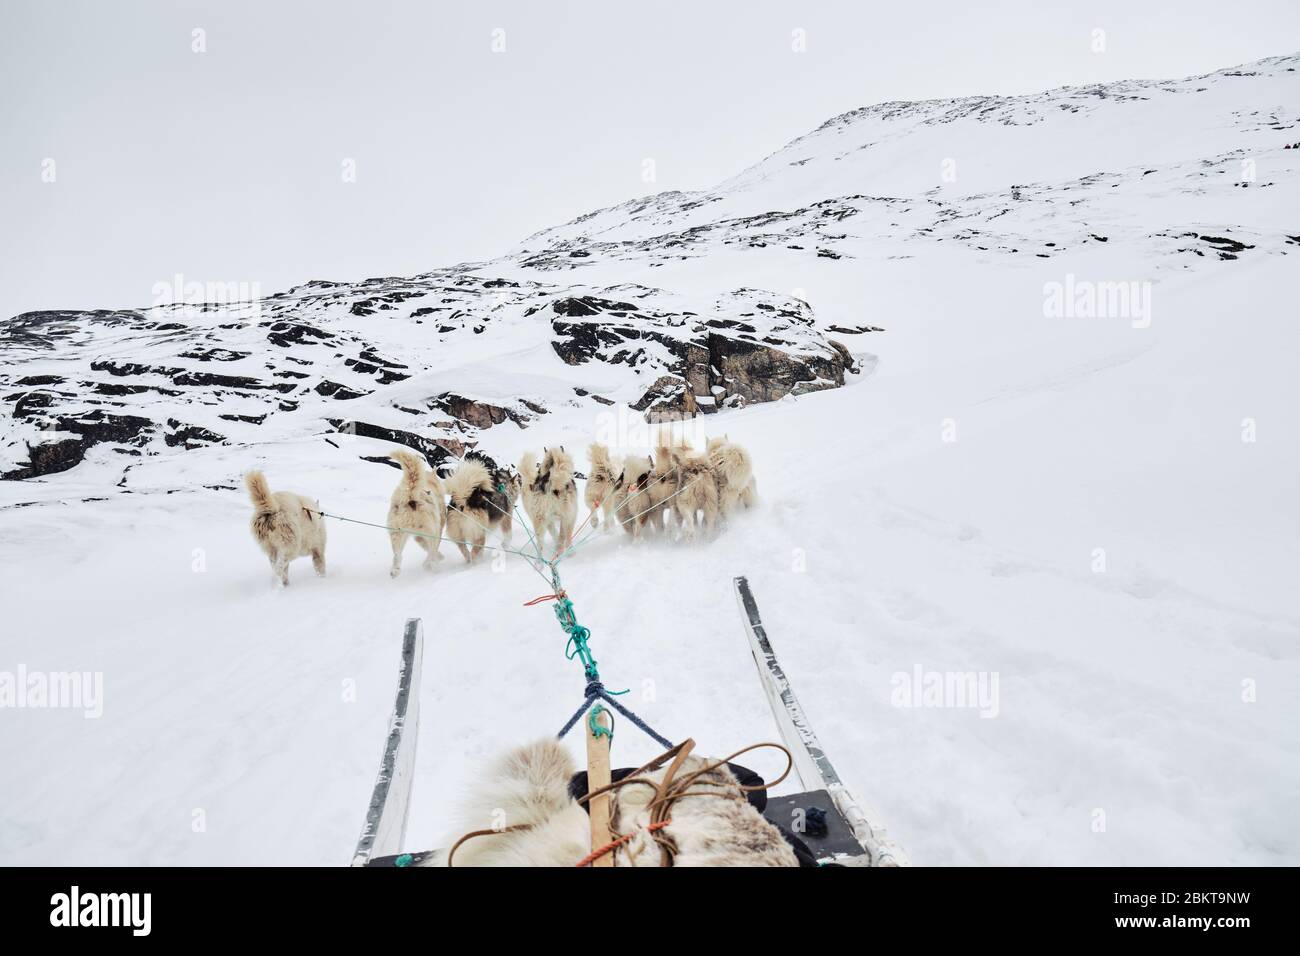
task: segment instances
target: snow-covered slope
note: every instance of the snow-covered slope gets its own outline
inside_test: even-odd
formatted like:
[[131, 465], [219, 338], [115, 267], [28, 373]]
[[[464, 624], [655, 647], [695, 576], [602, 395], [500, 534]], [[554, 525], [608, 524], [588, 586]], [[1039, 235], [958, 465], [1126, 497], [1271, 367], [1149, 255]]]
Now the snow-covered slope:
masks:
[[[739, 628], [729, 579], [747, 573], [800, 698], [849, 785], [881, 810], [895, 837], [918, 863], [1294, 863], [1300, 860], [1300, 660], [1293, 576], [1300, 563], [1294, 269], [1300, 236], [1299, 57], [1288, 55], [1184, 81], [1122, 83], [1021, 97], [883, 104], [838, 117], [712, 191], [633, 200], [534, 236], [498, 260], [354, 285], [314, 284], [250, 305], [27, 315], [3, 324], [3, 470], [23, 479], [0, 482], [0, 553], [6, 565], [0, 669], [103, 671], [104, 716], [47, 710], [0, 711], [0, 861], [52, 863], [345, 862], [357, 834], [382, 741], [404, 618], [423, 617], [428, 641], [412, 846], [445, 841], [447, 816], [481, 760], [520, 736], [556, 729], [579, 701], [583, 682], [548, 609], [522, 606], [543, 583], [514, 556], [466, 570], [449, 545], [440, 570], [388, 579], [387, 535], [358, 525], [332, 524], [326, 580], [297, 565], [280, 593], [249, 536], [239, 473], [253, 466], [338, 513], [380, 522], [396, 473], [376, 462], [400, 441], [438, 458], [474, 446], [511, 461], [525, 448], [607, 439], [630, 451], [648, 441], [642, 411], [699, 410], [698, 435], [725, 432], [753, 449], [762, 501], [715, 542], [695, 548], [601, 536], [565, 563], [565, 577], [608, 683], [663, 732], [720, 754], [774, 734]], [[961, 707], [899, 706], [898, 688], [915, 671], [998, 675], [996, 717]], [[1135, 282], [1126, 309], [1052, 311], [1050, 290]], [[651, 755], [655, 745], [620, 727], [614, 751], [628, 765]], [[41, 467], [26, 446], [51, 448]]]

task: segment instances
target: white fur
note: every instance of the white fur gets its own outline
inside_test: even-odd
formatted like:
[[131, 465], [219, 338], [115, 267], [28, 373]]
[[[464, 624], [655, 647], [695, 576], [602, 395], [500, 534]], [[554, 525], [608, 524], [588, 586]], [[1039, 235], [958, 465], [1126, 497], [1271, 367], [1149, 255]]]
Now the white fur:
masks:
[[480, 461], [466, 460], [461, 462], [455, 472], [447, 479], [446, 490], [449, 496], [446, 525], [447, 538], [455, 542], [467, 563], [472, 563], [484, 549], [491, 518], [486, 509], [471, 507], [470, 500], [477, 489], [490, 494], [492, 488], [491, 477], [487, 469]]
[[282, 586], [288, 585], [288, 565], [294, 558], [311, 556], [317, 576], [325, 575], [325, 554], [326, 532], [318, 501], [287, 491], [271, 493], [265, 476], [259, 471], [250, 471], [244, 479], [255, 510], [250, 526], [255, 539], [269, 559], [274, 573]]
[[558, 554], [570, 544], [577, 517], [578, 501], [573, 460], [562, 447], [546, 449], [540, 468], [536, 467], [533, 453], [526, 453], [520, 464], [524, 508], [533, 526], [537, 547], [547, 554], [546, 538], [551, 537], [554, 543], [554, 554]]
[[411, 451], [398, 451], [389, 456], [401, 464], [403, 474], [391, 497], [386, 521], [391, 533], [392, 556], [390, 575], [395, 578], [400, 574], [402, 555], [410, 536], [426, 553], [424, 567], [431, 570], [435, 561], [441, 561], [440, 542], [447, 516], [443, 485], [435, 472], [427, 468], [422, 457]]
[[[454, 867], [482, 866], [573, 867], [591, 852], [589, 816], [567, 792], [575, 768], [566, 748], [552, 737], [510, 750], [486, 769], [460, 814], [447, 849], [467, 833], [482, 830], [494, 831], [469, 838], [456, 849], [451, 862]], [[675, 848], [674, 866], [798, 866], [796, 857], [780, 832], [748, 803], [729, 769], [724, 764], [691, 782], [670, 810], [671, 823], [661, 831]], [[617, 787], [611, 801], [611, 827], [615, 834], [633, 834], [631, 841], [614, 852], [615, 866], [660, 866], [662, 861], [661, 849], [648, 829], [648, 805], [667, 770], [662, 768], [640, 776], [651, 784], [634, 783]], [[673, 780], [680, 781], [713, 762], [691, 756], [684, 761]], [[423, 865], [447, 865], [446, 852], [429, 857]]]
[[592, 443], [589, 448], [589, 456], [591, 464], [584, 487], [584, 500], [589, 512], [589, 519], [593, 528], [599, 528], [601, 524], [601, 512], [603, 511], [607, 531], [612, 525], [612, 518], [616, 504], [615, 485], [619, 471], [610, 455], [608, 447], [600, 443]]
[[713, 472], [719, 493], [719, 512], [724, 519], [740, 505], [751, 508], [756, 502], [756, 485], [753, 475], [752, 460], [747, 450], [725, 437], [708, 440], [708, 463]]
[[707, 537], [712, 537], [715, 532], [720, 512], [717, 480], [706, 456], [674, 448], [670, 453], [677, 470], [677, 493], [672, 502], [680, 521], [683, 538], [688, 541], [694, 540], [701, 524]]

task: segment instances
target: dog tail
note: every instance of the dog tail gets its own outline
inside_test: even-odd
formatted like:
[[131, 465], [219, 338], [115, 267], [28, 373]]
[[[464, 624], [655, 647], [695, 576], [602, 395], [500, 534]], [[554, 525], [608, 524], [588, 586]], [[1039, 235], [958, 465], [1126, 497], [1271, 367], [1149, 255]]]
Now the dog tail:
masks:
[[550, 467], [548, 475], [548, 484], [551, 490], [561, 490], [573, 483], [575, 471], [573, 458], [562, 448], [552, 448], [548, 454], [550, 461]]
[[589, 445], [589, 456], [592, 466], [592, 473], [608, 472], [611, 468], [610, 456], [608, 447], [602, 443], [596, 442]]
[[747, 483], [752, 476], [752, 462], [748, 452], [742, 447], [724, 440], [722, 444], [711, 449], [708, 456], [710, 466], [725, 477], [728, 482], [741, 486]]
[[262, 513], [273, 513], [279, 510], [270, 490], [269, 485], [263, 473], [257, 469], [247, 473], [245, 477], [245, 483], [251, 499], [257, 512]]
[[520, 475], [525, 485], [530, 485], [536, 480], [538, 471], [537, 462], [535, 453], [531, 451], [527, 451], [522, 456], [519, 463], [519, 469]]
[[420, 485], [424, 468], [422, 458], [413, 452], [406, 450], [399, 450], [390, 454], [390, 458], [398, 462], [401, 466], [403, 474], [403, 486], [409, 507], [413, 510], [418, 509]]
[[476, 489], [489, 493], [493, 490], [492, 479], [486, 467], [480, 461], [467, 459], [461, 462], [458, 468], [446, 481], [446, 491], [450, 496], [452, 505], [461, 510]]

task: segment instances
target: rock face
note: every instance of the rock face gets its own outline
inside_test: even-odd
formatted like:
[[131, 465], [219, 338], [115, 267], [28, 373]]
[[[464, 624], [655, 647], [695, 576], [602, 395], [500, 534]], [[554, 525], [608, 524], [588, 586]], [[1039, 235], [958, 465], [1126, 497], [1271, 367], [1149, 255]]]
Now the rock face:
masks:
[[567, 297], [552, 303], [554, 333], [553, 349], [565, 363], [576, 366], [595, 361], [638, 368], [648, 367], [658, 373], [631, 407], [652, 417], [688, 417], [843, 385], [846, 376], [861, 369], [847, 349], [818, 332], [806, 304], [751, 290], [738, 290], [718, 299], [706, 315], [690, 311], [667, 313], [621, 301]]
[[[0, 323], [0, 347], [9, 360], [0, 369], [0, 478], [37, 478], [74, 468], [99, 444], [131, 460], [265, 440], [269, 432], [326, 435], [338, 431], [409, 445], [437, 465], [478, 445], [483, 433], [506, 424], [528, 428], [557, 403], [625, 404], [649, 417], [697, 415], [839, 385], [859, 367], [847, 350], [823, 336], [805, 302], [752, 289], [733, 290], [709, 301], [640, 285], [596, 287], [513, 281], [454, 269], [411, 279], [374, 279], [355, 284], [315, 283], [251, 304], [168, 305], [138, 310], [27, 313]], [[517, 350], [534, 344], [555, 363], [503, 398], [491, 356]], [[449, 384], [434, 370], [471, 343], [492, 396]], [[600, 379], [600, 387], [582, 388], [588, 376]], [[623, 384], [611, 388], [610, 369]]]

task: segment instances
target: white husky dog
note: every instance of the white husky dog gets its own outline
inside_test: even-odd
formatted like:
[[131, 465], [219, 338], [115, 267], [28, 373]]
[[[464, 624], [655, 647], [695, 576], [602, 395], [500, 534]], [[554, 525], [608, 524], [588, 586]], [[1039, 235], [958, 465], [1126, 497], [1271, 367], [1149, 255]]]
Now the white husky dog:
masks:
[[250, 471], [244, 479], [255, 510], [251, 523], [253, 536], [270, 561], [273, 571], [283, 587], [288, 585], [288, 564], [297, 557], [311, 556], [317, 576], [324, 576], [326, 533], [318, 501], [287, 491], [271, 493], [265, 476], [259, 471]]
[[634, 541], [639, 539], [654, 510], [654, 503], [650, 495], [651, 475], [653, 463], [650, 458], [638, 455], [630, 455], [624, 460], [624, 465], [615, 486], [616, 505], [615, 514], [618, 522]]
[[493, 490], [491, 474], [485, 465], [477, 460], [465, 459], [446, 481], [446, 490], [449, 496], [447, 511], [446, 531], [448, 538], [454, 541], [467, 563], [472, 563], [483, 550], [491, 520], [486, 500]]
[[524, 507], [533, 525], [537, 548], [545, 553], [545, 543], [548, 533], [552, 537], [557, 555], [570, 544], [576, 522], [578, 503], [573, 460], [562, 447], [545, 449], [540, 469], [532, 452], [524, 453], [519, 468], [523, 484], [522, 492]]
[[666, 534], [670, 531], [669, 524], [677, 524], [677, 512], [674, 506], [674, 498], [679, 487], [678, 482], [677, 466], [672, 457], [673, 448], [686, 452], [691, 451], [692, 447], [688, 439], [683, 435], [675, 438], [667, 431], [661, 431], [655, 447], [654, 462], [647, 490], [652, 509], [648, 516], [649, 524]]
[[706, 537], [713, 537], [719, 518], [719, 498], [717, 481], [707, 456], [676, 447], [669, 451], [677, 472], [677, 487], [672, 502], [680, 522], [683, 539], [693, 541], [702, 522]]
[[402, 556], [409, 537], [414, 537], [417, 544], [425, 550], [426, 556], [423, 564], [426, 569], [432, 569], [435, 561], [441, 561], [440, 541], [447, 518], [444, 488], [436, 473], [426, 467], [423, 457], [413, 452], [404, 450], [392, 453], [390, 457], [401, 465], [402, 476], [392, 494], [387, 518], [393, 555], [390, 575], [395, 578], [400, 574]]
[[748, 451], [738, 444], [731, 442], [725, 435], [720, 438], [710, 438], [707, 443], [708, 460], [717, 484], [719, 495], [719, 509], [724, 519], [739, 505], [749, 508], [757, 502], [756, 484], [753, 474], [752, 461]]
[[600, 528], [601, 516], [599, 512], [603, 511], [606, 530], [612, 529], [613, 523], [612, 518], [616, 504], [615, 485], [620, 470], [614, 462], [606, 445], [596, 442], [589, 445], [589, 456], [591, 464], [585, 483], [584, 499], [590, 515], [590, 520], [593, 528]]

